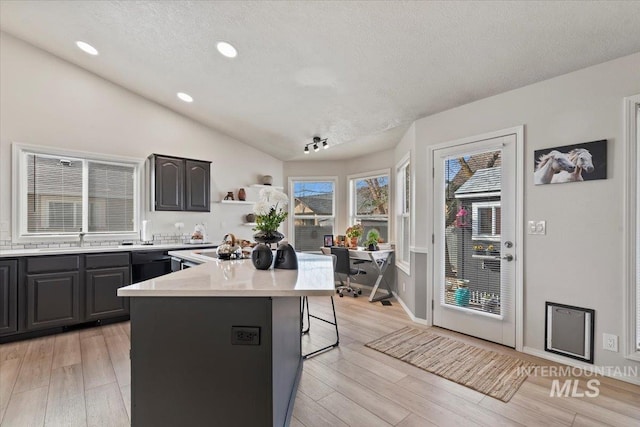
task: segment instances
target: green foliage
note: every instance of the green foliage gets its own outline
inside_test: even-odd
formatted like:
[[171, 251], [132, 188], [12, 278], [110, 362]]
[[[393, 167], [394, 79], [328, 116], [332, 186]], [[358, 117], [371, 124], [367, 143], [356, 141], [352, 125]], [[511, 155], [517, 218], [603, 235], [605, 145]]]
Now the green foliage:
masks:
[[253, 231], [264, 231], [262, 232], [276, 231], [281, 223], [287, 218], [288, 212], [281, 209], [271, 208], [267, 215], [256, 215], [256, 226]]
[[379, 231], [376, 229], [371, 229], [367, 234], [367, 236], [365, 244], [366, 246], [371, 245], [377, 245], [380, 235]]

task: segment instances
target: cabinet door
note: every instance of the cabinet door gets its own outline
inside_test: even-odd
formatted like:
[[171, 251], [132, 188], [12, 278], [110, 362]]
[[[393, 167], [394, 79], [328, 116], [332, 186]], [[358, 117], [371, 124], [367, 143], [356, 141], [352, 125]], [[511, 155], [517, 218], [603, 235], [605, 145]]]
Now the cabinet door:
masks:
[[184, 160], [160, 156], [155, 156], [155, 210], [160, 211], [179, 211], [184, 210], [185, 166]]
[[210, 211], [210, 163], [190, 160], [186, 160], [186, 206], [185, 210], [192, 211]]
[[112, 317], [123, 316], [129, 313], [129, 298], [117, 297], [117, 289], [130, 284], [130, 267], [113, 267], [103, 269], [87, 270], [85, 274], [86, 300], [86, 311], [85, 320], [89, 321]]
[[17, 261], [12, 260], [8, 261], [0, 261], [0, 335], [15, 333], [17, 330]]
[[36, 274], [26, 275], [27, 314], [26, 329], [31, 330], [68, 325], [80, 322], [80, 289], [79, 272], [67, 272]]

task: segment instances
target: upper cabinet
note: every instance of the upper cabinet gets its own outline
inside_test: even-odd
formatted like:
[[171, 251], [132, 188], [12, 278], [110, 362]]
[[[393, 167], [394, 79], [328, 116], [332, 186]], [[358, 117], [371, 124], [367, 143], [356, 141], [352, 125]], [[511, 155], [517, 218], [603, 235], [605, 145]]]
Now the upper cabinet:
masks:
[[153, 168], [152, 173], [153, 184], [152, 189], [153, 196], [152, 203], [153, 209], [157, 211], [193, 211], [210, 212], [210, 162], [153, 154], [151, 158]]
[[210, 211], [210, 162], [191, 160], [186, 160], [186, 189], [185, 210], [190, 211]]

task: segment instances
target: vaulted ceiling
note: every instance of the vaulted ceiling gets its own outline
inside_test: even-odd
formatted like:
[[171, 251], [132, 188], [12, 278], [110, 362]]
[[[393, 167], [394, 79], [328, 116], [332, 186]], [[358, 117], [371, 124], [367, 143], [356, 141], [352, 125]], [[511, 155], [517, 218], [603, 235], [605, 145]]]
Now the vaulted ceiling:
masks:
[[[284, 160], [349, 158], [395, 146], [411, 122], [418, 118], [605, 61], [640, 51], [640, 1], [477, 2], [323, 1], [304, 2], [238, 1], [1, 1], [0, 6], [0, 29], [160, 104]], [[328, 139], [331, 149], [305, 155], [302, 148], [317, 135]], [[215, 50], [218, 41], [226, 41], [237, 47], [238, 57], [229, 60]], [[89, 43], [99, 50], [99, 56], [88, 56], [74, 45], [78, 39]], [[186, 104], [175, 96], [180, 91], [193, 95], [194, 103]]]

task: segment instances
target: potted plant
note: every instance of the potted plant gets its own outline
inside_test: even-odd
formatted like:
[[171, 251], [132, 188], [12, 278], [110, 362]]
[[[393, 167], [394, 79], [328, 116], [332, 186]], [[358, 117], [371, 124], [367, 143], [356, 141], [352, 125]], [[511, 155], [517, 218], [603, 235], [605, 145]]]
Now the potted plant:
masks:
[[371, 229], [367, 234], [367, 236], [365, 244], [367, 247], [369, 251], [374, 251], [378, 250], [378, 243], [380, 236], [379, 232], [375, 229]]
[[350, 246], [353, 247], [357, 247], [357, 244], [358, 238], [362, 236], [364, 230], [362, 225], [360, 224], [355, 224], [347, 229], [345, 234], [350, 240]]
[[253, 230], [256, 231], [254, 238], [257, 242], [264, 243], [276, 243], [283, 239], [284, 235], [276, 230], [287, 217], [286, 207], [288, 202], [288, 196], [274, 188], [267, 187], [260, 191], [260, 200], [254, 204], [254, 210], [256, 225]]

